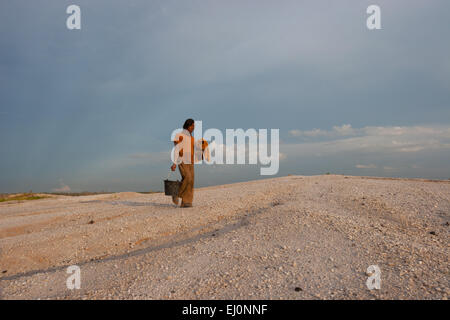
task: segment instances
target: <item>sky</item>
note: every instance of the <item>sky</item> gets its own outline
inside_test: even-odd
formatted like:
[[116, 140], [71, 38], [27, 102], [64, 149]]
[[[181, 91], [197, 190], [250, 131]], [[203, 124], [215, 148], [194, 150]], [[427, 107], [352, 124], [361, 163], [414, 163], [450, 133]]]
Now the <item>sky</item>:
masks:
[[[331, 173], [353, 175], [440, 179], [450, 179], [450, 1], [382, 0], [303, 1], [191, 0], [183, 1], [161, 0], [94, 0], [46, 1], [6, 0], [0, 2], [0, 193], [32, 191], [37, 192], [62, 191], [160, 191], [170, 165], [171, 133], [189, 118], [202, 121], [203, 129], [276, 128], [280, 133], [280, 167], [277, 177], [291, 174], [308, 175]], [[260, 165], [203, 165], [196, 165], [196, 187], [272, 177], [260, 175]], [[68, 30], [66, 7], [76, 3], [81, 9], [81, 30]], [[381, 8], [381, 30], [368, 30], [366, 8], [373, 3]]]

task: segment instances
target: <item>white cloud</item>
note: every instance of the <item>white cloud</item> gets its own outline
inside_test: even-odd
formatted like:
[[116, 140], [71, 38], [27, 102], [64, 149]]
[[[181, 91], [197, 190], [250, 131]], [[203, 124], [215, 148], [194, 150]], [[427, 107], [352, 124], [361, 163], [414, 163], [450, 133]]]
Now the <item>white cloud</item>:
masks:
[[[405, 172], [409, 169], [411, 174], [417, 175], [434, 170], [432, 174], [436, 176], [435, 172], [441, 172], [450, 169], [445, 163], [445, 157], [450, 156], [450, 126], [433, 126], [429, 125], [415, 126], [370, 126], [359, 128], [354, 128], [349, 125], [335, 126], [328, 130], [320, 129], [309, 131], [294, 130], [290, 132], [290, 136], [295, 136], [298, 141], [280, 144], [280, 151], [288, 156], [287, 164], [294, 162], [312, 165], [318, 161], [323, 165], [336, 166], [338, 170], [348, 168], [348, 165], [353, 165], [356, 170], [375, 170], [379, 174], [387, 173], [391, 174], [400, 171]], [[437, 162], [440, 168], [431, 169]], [[353, 159], [358, 162], [352, 164]]]
[[352, 128], [352, 126], [348, 124], [345, 124], [341, 126], [335, 126], [333, 127], [333, 131], [342, 136], [348, 136], [356, 134], [356, 130]]
[[68, 185], [64, 184], [62, 180], [60, 180], [60, 186], [59, 188], [55, 188], [51, 190], [54, 192], [70, 192], [71, 190], [71, 189]]
[[[335, 126], [330, 130], [315, 129], [310, 131], [292, 130], [288, 133], [292, 136], [303, 138], [307, 138], [303, 142], [291, 144], [295, 147], [302, 148], [303, 152], [316, 153], [331, 153], [341, 151], [345, 151], [360, 150], [370, 152], [416, 152], [427, 150], [450, 149], [450, 127], [440, 126], [405, 126], [377, 127], [369, 126], [361, 128], [354, 128], [349, 125], [343, 125], [341, 126]], [[320, 141], [308, 142], [308, 137], [321, 137]]]
[[355, 166], [356, 168], [363, 169], [373, 169], [377, 168], [377, 166], [373, 164], [364, 165], [360, 164], [359, 164]]
[[311, 130], [304, 131], [296, 129], [292, 130], [289, 131], [289, 134], [294, 137], [330, 137], [351, 136], [357, 134], [357, 130], [353, 129], [351, 125], [347, 124], [345, 124], [341, 126], [335, 126], [330, 130], [315, 129]]
[[411, 146], [413, 147], [408, 147], [400, 148], [399, 151], [404, 152], [415, 152], [420, 151], [424, 149], [424, 147], [420, 146]]
[[[340, 126], [335, 126], [330, 130], [316, 129], [304, 131], [297, 129], [290, 130], [289, 135], [293, 137], [309, 138], [314, 137], [320, 137], [327, 138], [327, 140], [340, 139], [347, 137], [383, 137], [391, 139], [395, 137], [395, 140], [391, 140], [391, 144], [398, 145], [405, 145], [405, 139], [411, 139], [409, 145], [417, 138], [422, 141], [426, 138], [430, 142], [436, 142], [436, 138], [447, 139], [447, 148], [450, 141], [450, 127], [440, 126], [432, 127], [434, 126], [391, 126], [387, 127], [375, 126], [368, 126], [361, 128], [354, 128], [349, 124], [345, 124]], [[405, 150], [407, 153], [409, 150]]]
[[306, 131], [296, 130], [297, 129], [289, 131], [289, 132], [291, 136], [299, 137], [303, 136], [310, 137], [327, 136], [329, 133], [326, 131], [318, 129], [308, 130], [310, 131]]

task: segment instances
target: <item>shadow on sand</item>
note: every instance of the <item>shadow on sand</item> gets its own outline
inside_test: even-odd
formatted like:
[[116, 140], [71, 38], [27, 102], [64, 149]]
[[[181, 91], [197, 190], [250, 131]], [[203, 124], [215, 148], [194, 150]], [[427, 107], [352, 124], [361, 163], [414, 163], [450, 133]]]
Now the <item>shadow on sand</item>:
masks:
[[149, 206], [163, 208], [171, 208], [175, 207], [174, 204], [170, 203], [165, 203], [145, 202], [125, 201], [113, 201], [95, 200], [91, 200], [89, 201], [83, 201], [80, 203], [104, 203], [114, 205], [120, 205], [136, 207], [147, 207]]

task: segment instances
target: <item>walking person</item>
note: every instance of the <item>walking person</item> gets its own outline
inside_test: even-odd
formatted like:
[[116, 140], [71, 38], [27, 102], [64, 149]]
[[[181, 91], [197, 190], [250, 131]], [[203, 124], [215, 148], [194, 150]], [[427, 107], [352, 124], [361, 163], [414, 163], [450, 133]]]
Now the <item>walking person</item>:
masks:
[[[179, 198], [181, 198], [181, 207], [192, 207], [194, 192], [194, 153], [195, 155], [194, 147], [195, 143], [192, 134], [195, 127], [194, 119], [187, 119], [184, 124], [182, 132], [177, 134], [174, 140], [174, 145], [179, 147], [175, 149], [175, 163], [171, 166], [171, 170], [175, 171], [178, 162], [179, 169], [182, 179], [178, 194], [172, 196], [172, 202], [178, 206], [179, 202]], [[206, 141], [202, 140], [201, 143], [201, 148], [202, 152], [206, 149], [208, 145]]]

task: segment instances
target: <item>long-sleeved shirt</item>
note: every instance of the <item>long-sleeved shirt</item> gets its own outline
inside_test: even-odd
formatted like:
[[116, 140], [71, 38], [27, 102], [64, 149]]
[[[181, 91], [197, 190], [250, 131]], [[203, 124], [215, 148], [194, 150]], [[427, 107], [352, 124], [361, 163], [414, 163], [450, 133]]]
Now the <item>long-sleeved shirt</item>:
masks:
[[184, 129], [175, 136], [174, 144], [179, 148], [179, 153], [175, 152], [175, 162], [177, 163], [181, 160], [183, 163], [194, 164], [194, 138], [188, 130]]
[[194, 138], [188, 130], [184, 129], [175, 136], [174, 142], [177, 147], [179, 151], [174, 153], [174, 159], [177, 164], [181, 162], [186, 163], [191, 163], [191, 164], [199, 162], [204, 159], [208, 161], [210, 160], [210, 154], [207, 141], [203, 139], [196, 140], [195, 142]]

